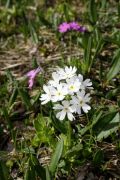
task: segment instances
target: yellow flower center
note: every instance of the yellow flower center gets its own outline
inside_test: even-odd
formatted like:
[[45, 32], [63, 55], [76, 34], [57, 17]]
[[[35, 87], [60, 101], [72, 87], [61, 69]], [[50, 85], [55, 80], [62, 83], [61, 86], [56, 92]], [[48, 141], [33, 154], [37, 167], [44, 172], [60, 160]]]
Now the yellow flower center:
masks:
[[71, 90], [75, 89], [74, 88], [74, 86], [72, 85], [68, 88]]
[[56, 94], [59, 96], [62, 94], [59, 92]]
[[83, 103], [83, 100], [80, 100], [80, 105], [84, 104]]

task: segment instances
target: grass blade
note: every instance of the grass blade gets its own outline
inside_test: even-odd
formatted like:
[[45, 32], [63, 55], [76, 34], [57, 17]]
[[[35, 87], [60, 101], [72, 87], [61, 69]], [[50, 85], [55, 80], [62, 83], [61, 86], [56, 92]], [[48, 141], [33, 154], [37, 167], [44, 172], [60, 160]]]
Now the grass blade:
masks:
[[15, 101], [17, 97], [18, 93], [17, 87], [14, 88], [16, 89], [14, 89], [9, 101], [9, 106], [10, 108]]
[[96, 23], [97, 19], [97, 10], [95, 0], [90, 0], [89, 5], [89, 12], [90, 20], [93, 24]]
[[91, 56], [92, 42], [92, 37], [89, 37], [87, 47], [85, 51], [85, 73], [87, 70], [87, 73], [90, 67], [91, 61]]
[[51, 180], [50, 173], [48, 167], [46, 167], [46, 180]]
[[18, 89], [19, 94], [27, 108], [30, 108], [31, 106], [30, 98], [28, 92], [21, 88]]

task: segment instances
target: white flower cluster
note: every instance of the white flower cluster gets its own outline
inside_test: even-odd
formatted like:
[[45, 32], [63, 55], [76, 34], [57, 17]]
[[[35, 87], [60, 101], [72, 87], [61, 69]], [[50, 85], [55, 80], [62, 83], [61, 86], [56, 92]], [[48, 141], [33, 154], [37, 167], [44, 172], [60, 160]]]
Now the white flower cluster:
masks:
[[81, 108], [86, 114], [91, 108], [88, 104], [90, 100], [90, 94], [88, 93], [86, 93], [86, 89], [90, 89], [92, 85], [92, 83], [90, 80], [90, 79], [83, 80], [83, 76], [80, 74], [77, 75], [76, 73], [77, 69], [75, 67], [69, 66], [71, 67], [66, 66], [65, 68], [60, 68], [55, 72], [52, 73], [52, 80], [49, 81], [48, 84], [43, 86], [43, 90], [46, 92], [43, 94], [42, 93], [40, 100], [43, 102], [40, 104], [45, 104], [50, 101], [52, 101], [54, 104], [53, 110], [54, 109], [57, 111], [56, 116], [59, 120], [63, 120], [67, 114], [68, 119], [71, 121], [75, 118], [73, 114], [73, 113], [81, 114]]

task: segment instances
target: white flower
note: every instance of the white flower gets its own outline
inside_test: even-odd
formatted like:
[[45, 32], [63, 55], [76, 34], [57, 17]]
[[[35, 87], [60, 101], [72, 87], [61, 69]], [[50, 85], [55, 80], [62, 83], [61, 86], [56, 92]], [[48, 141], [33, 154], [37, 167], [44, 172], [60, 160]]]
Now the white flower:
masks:
[[92, 82], [88, 79], [84, 80], [82, 75], [81, 74], [77, 75], [76, 71], [78, 70], [74, 67], [70, 66], [71, 67], [65, 66], [65, 68], [60, 68], [54, 72], [52, 74], [52, 79], [48, 81], [48, 85], [47, 86], [45, 85], [44, 84], [43, 89], [45, 93], [42, 94], [40, 98], [41, 102], [41, 104], [45, 104], [51, 100], [54, 106], [53, 109], [56, 110], [56, 116], [59, 120], [63, 120], [66, 116], [71, 122], [75, 118], [73, 114], [74, 113], [82, 114], [80, 113], [83, 112], [88, 113], [88, 112], [91, 108], [88, 103], [89, 103], [90, 99], [90, 94], [86, 94], [86, 89], [92, 89]]
[[73, 77], [71, 78], [66, 80], [67, 84], [66, 85], [68, 89], [68, 93], [71, 94], [73, 94], [79, 91], [81, 84], [81, 83], [77, 77]]
[[50, 84], [52, 86], [57, 87], [59, 83], [59, 82], [61, 79], [60, 75], [56, 72], [53, 72], [52, 75], [53, 80], [51, 80], [47, 83]]
[[92, 87], [92, 82], [89, 80], [91, 79], [87, 79], [83, 81], [83, 77], [80, 73], [78, 76], [78, 78], [81, 83], [80, 89], [83, 90], [87, 89], [85, 88], [92, 89], [91, 85]]
[[69, 94], [68, 93], [67, 88], [61, 83], [62, 84], [58, 84], [56, 88], [53, 87], [52, 92], [52, 101], [55, 102], [63, 100], [65, 97], [65, 95]]
[[56, 116], [59, 120], [63, 120], [67, 114], [68, 119], [71, 121], [75, 118], [74, 117], [72, 113], [74, 112], [74, 110], [72, 106], [70, 106], [70, 102], [68, 101], [63, 101], [62, 104], [63, 105], [57, 104], [52, 108], [56, 110], [62, 110], [56, 114]]
[[77, 92], [77, 96], [72, 96], [72, 100], [70, 101], [72, 105], [73, 103], [74, 108], [75, 108], [77, 113], [80, 114], [81, 114], [81, 108], [85, 113], [89, 113], [87, 112], [92, 108], [87, 104], [90, 100], [90, 96], [89, 95], [91, 94], [86, 94], [85, 96], [85, 91], [80, 91], [82, 92]]
[[44, 90], [46, 94], [42, 94], [40, 100], [43, 101], [41, 104], [45, 104], [51, 100], [52, 96], [51, 97], [52, 93], [51, 95], [52, 89], [52, 88], [53, 87], [49, 86], [44, 85], [43, 87], [43, 91]]
[[73, 66], [67, 67], [66, 65], [64, 69], [61, 69], [63, 68], [58, 69], [57, 73], [61, 76], [61, 79], [65, 79], [70, 78], [76, 75], [77, 74], [75, 74], [77, 70], [76, 67], [71, 67]]

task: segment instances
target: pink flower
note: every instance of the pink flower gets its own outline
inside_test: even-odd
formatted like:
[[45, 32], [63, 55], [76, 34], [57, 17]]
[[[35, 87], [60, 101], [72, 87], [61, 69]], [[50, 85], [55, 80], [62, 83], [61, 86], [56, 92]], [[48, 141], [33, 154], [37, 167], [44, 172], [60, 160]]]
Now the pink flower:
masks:
[[58, 30], [59, 28], [59, 32], [64, 33], [68, 31], [69, 29], [70, 31], [70, 26], [67, 22], [63, 22], [63, 23], [59, 25]]
[[80, 25], [78, 23], [74, 22], [70, 22], [69, 25], [70, 25], [70, 29], [73, 30], [79, 30], [80, 29]]
[[66, 23], [68, 22], [63, 22], [63, 23], [59, 25], [58, 30], [59, 28], [59, 32], [63, 33], [67, 32], [71, 30], [75, 31], [86, 32], [87, 31], [86, 27], [80, 25], [76, 22], [72, 21], [74, 22]]
[[36, 69], [34, 69], [28, 72], [26, 75], [29, 79], [28, 82], [29, 86], [28, 87], [30, 90], [33, 86], [34, 82], [34, 80], [37, 74], [41, 71], [43, 70], [39, 67]]

